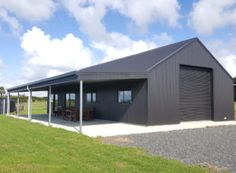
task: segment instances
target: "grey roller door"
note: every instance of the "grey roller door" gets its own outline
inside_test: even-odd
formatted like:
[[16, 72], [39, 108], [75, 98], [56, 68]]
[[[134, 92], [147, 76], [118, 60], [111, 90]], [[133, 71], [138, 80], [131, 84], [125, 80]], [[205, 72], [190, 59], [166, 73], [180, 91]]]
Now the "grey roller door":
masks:
[[204, 120], [209, 120], [211, 119], [212, 111], [212, 71], [209, 69], [199, 68], [187, 66], [180, 66], [180, 112], [181, 120], [183, 121]]

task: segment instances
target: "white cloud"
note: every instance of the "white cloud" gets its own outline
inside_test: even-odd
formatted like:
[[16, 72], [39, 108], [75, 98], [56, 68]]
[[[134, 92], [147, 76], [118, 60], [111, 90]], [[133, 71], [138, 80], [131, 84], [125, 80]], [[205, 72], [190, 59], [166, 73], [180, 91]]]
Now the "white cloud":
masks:
[[0, 57], [0, 67], [3, 67], [3, 61]]
[[46, 77], [50, 77], [58, 75], [63, 73], [63, 72], [56, 69], [52, 69], [47, 72]]
[[231, 76], [236, 77], [236, 48], [235, 50], [236, 44], [236, 39], [234, 38], [232, 39], [230, 39], [227, 41], [227, 44], [225, 44], [226, 42], [221, 40], [212, 40], [208, 42], [207, 41], [207, 45], [209, 46], [209, 48], [213, 53], [218, 60], [231, 75]]
[[209, 34], [213, 33], [215, 29], [221, 28], [227, 26], [236, 25], [236, 1], [234, 0], [200, 0], [193, 4], [193, 9], [191, 13], [190, 14], [189, 24], [199, 33], [204, 34]]
[[10, 79], [3, 74], [5, 73], [0, 72], [0, 86], [3, 86], [5, 88], [9, 88], [17, 85], [20, 84], [24, 83], [25, 81], [20, 80], [13, 78]]
[[76, 70], [91, 65], [92, 53], [89, 48], [85, 47], [82, 40], [80, 38], [76, 37], [72, 34], [67, 34], [64, 38], [60, 39], [55, 38], [51, 38], [50, 35], [46, 35], [40, 28], [34, 27], [33, 26], [32, 30], [28, 30], [22, 37], [21, 46], [25, 53], [26, 58], [25, 59], [26, 63], [23, 67], [23, 71], [28, 79], [34, 79], [38, 78], [47, 77], [67, 71]]
[[0, 19], [8, 24], [14, 34], [19, 33], [21, 26], [19, 22], [19, 19], [21, 19], [32, 22], [45, 20], [50, 18], [52, 16], [56, 9], [57, 5], [54, 1], [55, 0], [39, 0], [41, 1], [35, 0], [20, 0], [20, 2], [16, 2], [15, 0], [1, 0], [0, 3]]
[[[162, 8], [166, 8], [168, 3], [168, 7], [169, 11], [172, 11], [172, 5], [178, 3], [174, 0], [162, 1], [158, 1], [160, 3], [155, 3], [157, 1], [153, 1], [150, 3], [145, 3], [146, 1], [141, 0], [141, 5], [135, 1], [115, 0], [114, 1], [104, 0], [97, 1], [93, 0], [61, 0], [64, 6], [77, 21], [79, 24], [81, 31], [87, 34], [92, 40], [92, 47], [99, 50], [103, 52], [105, 56], [102, 61], [108, 61], [119, 58], [136, 53], [150, 49], [157, 46], [151, 41], [137, 40], [133, 40], [126, 35], [120, 33], [110, 32], [112, 33], [107, 32], [105, 25], [102, 22], [102, 20], [106, 14], [108, 9], [115, 10], [124, 15], [125, 15], [135, 22], [138, 26], [139, 24], [148, 25], [153, 22], [160, 19], [166, 20], [168, 24], [173, 25], [177, 24], [177, 16], [175, 22], [172, 15], [166, 11], [165, 15]], [[148, 10], [144, 10], [144, 8], [140, 8], [135, 10], [129, 7], [131, 4], [135, 4], [135, 6], [142, 6], [144, 3]], [[142, 22], [138, 23], [139, 19]], [[143, 18], [146, 14], [147, 16]], [[152, 6], [155, 4], [155, 7]]]
[[159, 22], [165, 24], [169, 26], [174, 27], [179, 25], [180, 12], [180, 6], [177, 0], [150, 0], [147, 4], [146, 0], [112, 0], [114, 1], [106, 0], [62, 0], [58, 1], [54, 0], [21, 0], [19, 4], [14, 0], [0, 0], [0, 11], [4, 11], [4, 19], [2, 16], [2, 20], [8, 23], [12, 30], [17, 30], [19, 27], [19, 19], [32, 22], [45, 20], [49, 19], [58, 8], [58, 6], [64, 6], [69, 12], [80, 24], [80, 28], [83, 32], [88, 34], [92, 39], [100, 40], [110, 39], [106, 37], [106, 29], [102, 21], [108, 10], [114, 10], [123, 15], [129, 18], [139, 29], [143, 30], [147, 30], [149, 25], [155, 22]]
[[0, 70], [2, 70], [7, 67], [8, 67], [5, 63], [1, 57], [0, 58]]
[[105, 15], [106, 13], [105, 4], [101, 3], [102, 1], [89, 2], [86, 0], [62, 0], [62, 4], [63, 3], [65, 7], [74, 18], [79, 22], [81, 31], [82, 31], [87, 34], [93, 39], [97, 40], [106, 39], [106, 29], [104, 25], [103, 25], [101, 21]]
[[[102, 21], [108, 10], [115, 10], [121, 14], [126, 16], [132, 20], [136, 25], [142, 29], [148, 27], [151, 23], [158, 22], [164, 23], [170, 26], [177, 26], [179, 17], [179, 5], [177, 0], [153, 0], [148, 3], [143, 0], [137, 2], [133, 0], [128, 1], [122, 0], [113, 0], [115, 1], [103, 0], [96, 1], [94, 0], [61, 0], [60, 2], [78, 22], [81, 30], [89, 36], [92, 41], [91, 47], [101, 51], [104, 53], [103, 62], [108, 61], [150, 49], [156, 47], [156, 41], [158, 44], [169, 43], [173, 39], [166, 33], [162, 33], [153, 37], [155, 38], [151, 40], [135, 40], [124, 34], [112, 32], [107, 32], [106, 28]], [[75, 70], [91, 65], [92, 53], [90, 49], [84, 46], [83, 42], [80, 38], [76, 37], [72, 34], [67, 34], [63, 39], [52, 38], [37, 27], [34, 27], [22, 36], [21, 45], [25, 53], [25, 58], [23, 64], [21, 78], [25, 80], [24, 82], [41, 78], [48, 77], [68, 71]], [[39, 8], [32, 11], [24, 12], [20, 12], [21, 8], [25, 10], [32, 5], [32, 1], [23, 0], [23, 4], [25, 3], [26, 8], [21, 5], [16, 7], [14, 5], [13, 0], [7, 1], [5, 0], [0, 3], [0, 9], [2, 8], [11, 14], [10, 18], [15, 16], [28, 21], [36, 21], [48, 19], [52, 15], [56, 8], [54, 1], [49, 1], [52, 3], [48, 3], [48, 0], [43, 0], [43, 3], [37, 1], [36, 3], [40, 3]], [[145, 3], [145, 8], [135, 9], [129, 7], [132, 3], [137, 7], [142, 7]], [[27, 17], [32, 15], [32, 19]], [[45, 13], [41, 15], [37, 13]], [[33, 11], [37, 12], [34, 15]], [[44, 5], [46, 9], [42, 8]]]
[[20, 84], [18, 83], [20, 80], [19, 78], [15, 78], [15, 76], [13, 77], [12, 78], [11, 73], [7, 72], [5, 71], [7, 71], [9, 66], [6, 64], [5, 63], [1, 57], [0, 58], [0, 86], [5, 86], [3, 87], [8, 88], [14, 86], [16, 84]]
[[148, 2], [145, 0], [128, 0], [130, 1], [125, 0], [121, 0], [118, 4], [116, 0], [114, 4], [113, 3], [113, 8], [116, 9], [122, 14], [128, 17], [133, 20], [138, 27], [145, 30], [148, 26], [150, 24], [157, 21], [163, 23], [165, 23], [172, 27], [179, 26], [178, 21], [180, 17], [179, 10], [180, 10], [180, 6], [177, 0], [149, 0]]
[[[0, 69], [3, 65], [3, 61], [0, 57]], [[0, 70], [0, 80], [1, 82], [3, 80], [2, 73]], [[1, 85], [2, 87], [1, 83], [0, 81], [0, 87]]]
[[151, 0], [147, 2], [146, 0], [128, 0], [130, 1], [124, 0], [116, 0], [112, 1], [108, 0], [60, 0], [64, 6], [80, 24], [80, 29], [85, 33], [89, 35], [92, 39], [99, 40], [109, 40], [109, 37], [107, 37], [107, 32], [102, 20], [106, 14], [109, 9], [115, 10], [121, 14], [131, 19], [140, 29], [145, 30], [147, 29], [148, 25], [155, 22], [159, 22], [167, 24], [170, 26], [177, 26], [179, 25], [178, 21], [180, 17], [179, 11], [180, 7], [177, 0]]
[[16, 0], [1, 0], [0, 3], [0, 8], [2, 8], [13, 14], [19, 18], [29, 21], [39, 21], [47, 19], [51, 16], [56, 9], [56, 5], [54, 1], [52, 0], [39, 0], [41, 1], [35, 0], [22, 0], [19, 2], [14, 1]]
[[236, 77], [236, 55], [227, 55], [229, 56], [222, 57], [220, 60], [220, 61], [222, 64], [231, 75], [232, 77]]
[[95, 42], [93, 43], [93, 47], [100, 50], [104, 52], [105, 56], [102, 61], [103, 62], [105, 62], [120, 58], [130, 55], [148, 50], [152, 48], [156, 47], [156, 45], [154, 42], [148, 41], [139, 40], [135, 41], [136, 40], [131, 40], [128, 36], [118, 33], [111, 33], [109, 36], [112, 38], [113, 42], [109, 44], [105, 42]]
[[16, 35], [17, 34], [18, 34], [21, 28], [20, 24], [19, 23], [15, 17], [9, 16], [8, 12], [5, 10], [0, 8], [0, 20], [1, 20], [8, 24], [10, 29], [11, 29], [12, 33]]
[[162, 32], [162, 33], [154, 35], [153, 37], [153, 41], [154, 40], [158, 43], [159, 47], [161, 45], [166, 45], [171, 43], [172, 41], [173, 43], [173, 39], [172, 36], [165, 32]]

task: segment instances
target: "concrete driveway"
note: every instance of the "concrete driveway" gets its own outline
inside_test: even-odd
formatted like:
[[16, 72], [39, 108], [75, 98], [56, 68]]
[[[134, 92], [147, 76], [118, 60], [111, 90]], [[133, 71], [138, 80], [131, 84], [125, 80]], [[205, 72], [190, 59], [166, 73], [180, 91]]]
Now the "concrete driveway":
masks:
[[[179, 123], [181, 124], [165, 125], [156, 125], [152, 126], [138, 125], [112, 121], [97, 119], [95, 119], [91, 121], [83, 121], [83, 134], [84, 134], [91, 137], [102, 137], [122, 135], [139, 134], [157, 132], [163, 132], [179, 130], [188, 129], [192, 129], [209, 127], [220, 126], [236, 125], [236, 121], [223, 121], [219, 122], [209, 121], [203, 121], [183, 122]], [[62, 117], [58, 117], [52, 116], [51, 119], [51, 127], [62, 128], [69, 131], [79, 132], [79, 121], [75, 122], [63, 120]], [[32, 119], [31, 122], [39, 123], [44, 125], [48, 125], [48, 115], [32, 115]], [[14, 115], [11, 115], [11, 117], [27, 120], [27, 116], [22, 116], [22, 115], [18, 117]]]

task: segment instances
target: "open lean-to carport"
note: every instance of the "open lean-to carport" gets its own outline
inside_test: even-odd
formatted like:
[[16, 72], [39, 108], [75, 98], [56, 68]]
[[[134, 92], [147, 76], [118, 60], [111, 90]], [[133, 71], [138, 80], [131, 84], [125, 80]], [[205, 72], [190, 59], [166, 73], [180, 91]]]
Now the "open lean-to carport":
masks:
[[15, 87], [7, 89], [7, 115], [10, 115], [10, 99], [11, 93], [17, 93], [18, 97], [17, 98], [17, 116], [19, 116], [20, 109], [19, 102], [20, 102], [19, 97], [19, 93], [22, 92], [28, 92], [28, 120], [31, 121], [32, 119], [32, 92], [37, 91], [47, 91], [48, 93], [48, 122], [49, 126], [51, 124], [52, 116], [52, 99], [51, 94], [52, 96], [52, 90], [54, 87], [72, 85], [78, 86], [80, 94], [80, 102], [79, 100], [80, 106], [80, 110], [79, 130], [82, 134], [83, 106], [83, 80], [79, 80], [78, 77], [76, 70], [72, 72], [66, 73], [62, 75], [41, 80], [29, 83]]

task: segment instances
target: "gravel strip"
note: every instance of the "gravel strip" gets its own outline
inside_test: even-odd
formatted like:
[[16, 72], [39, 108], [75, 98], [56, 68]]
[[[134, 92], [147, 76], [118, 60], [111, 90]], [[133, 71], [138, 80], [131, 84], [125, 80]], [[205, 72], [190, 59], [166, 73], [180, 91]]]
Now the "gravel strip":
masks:
[[219, 168], [226, 168], [236, 173], [236, 126], [224, 126], [222, 127], [217, 127], [198, 129], [187, 130], [183, 130], [167, 132], [163, 132], [143, 134], [132, 135], [111, 137], [104, 138], [104, 141], [107, 143], [132, 146], [144, 148], [145, 150], [154, 155], [163, 156], [170, 159], [177, 159], [189, 164], [206, 164], [213, 165]]

